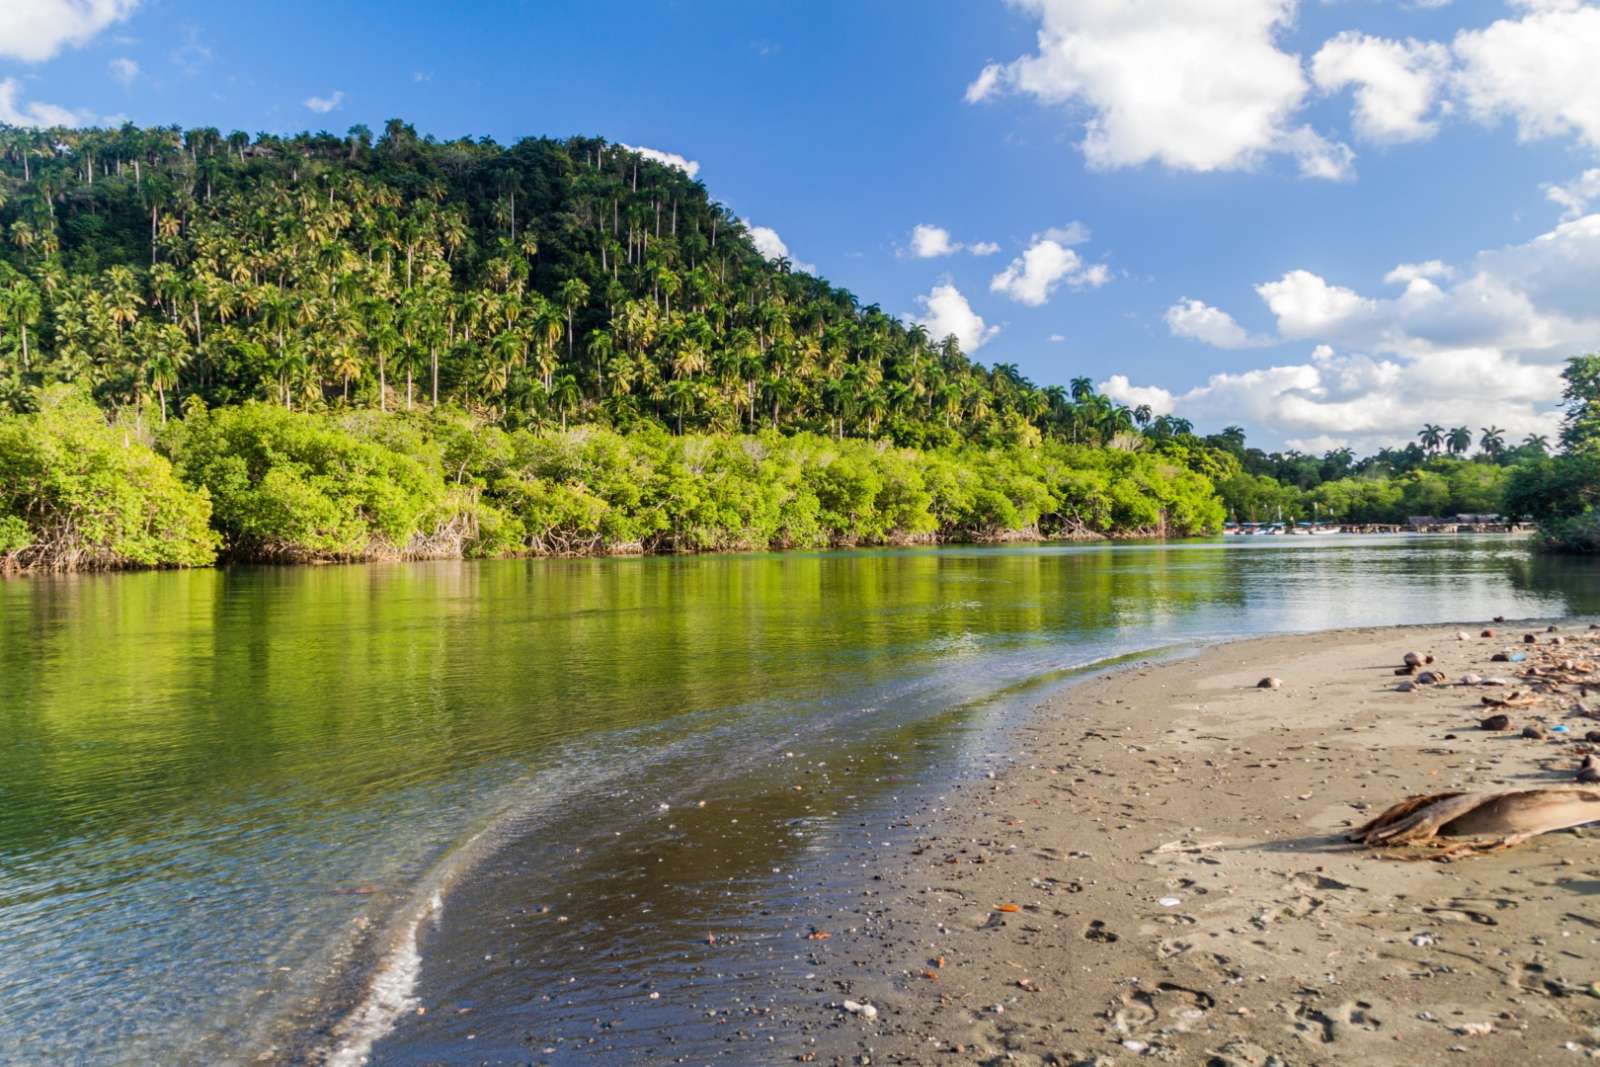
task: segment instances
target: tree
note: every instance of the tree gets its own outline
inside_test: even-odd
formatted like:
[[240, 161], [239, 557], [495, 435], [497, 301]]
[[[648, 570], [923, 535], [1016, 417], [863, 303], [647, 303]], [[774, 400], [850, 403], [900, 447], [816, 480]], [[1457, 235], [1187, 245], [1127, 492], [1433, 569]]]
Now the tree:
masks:
[[1464, 425], [1450, 430], [1446, 436], [1446, 444], [1449, 452], [1454, 455], [1464, 454], [1472, 445], [1472, 435], [1470, 429]]
[[1437, 453], [1440, 449], [1444, 442], [1444, 431], [1442, 427], [1436, 424], [1428, 423], [1417, 435], [1424, 449], [1429, 453]]
[[1484, 452], [1491, 456], [1499, 456], [1505, 449], [1504, 435], [1505, 431], [1497, 426], [1481, 427], [1480, 446]]
[[1589, 354], [1570, 358], [1562, 375], [1564, 381], [1563, 400], [1566, 410], [1561, 435], [1562, 446], [1570, 453], [1591, 447], [1600, 439], [1600, 354]]

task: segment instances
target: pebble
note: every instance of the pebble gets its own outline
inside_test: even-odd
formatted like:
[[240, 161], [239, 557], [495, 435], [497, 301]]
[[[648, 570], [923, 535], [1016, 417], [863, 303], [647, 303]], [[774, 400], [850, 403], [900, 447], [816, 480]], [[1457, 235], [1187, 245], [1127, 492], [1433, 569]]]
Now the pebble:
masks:
[[1257, 684], [1256, 688], [1277, 690], [1283, 685], [1282, 680], [1276, 677], [1269, 676], [1261, 679]]

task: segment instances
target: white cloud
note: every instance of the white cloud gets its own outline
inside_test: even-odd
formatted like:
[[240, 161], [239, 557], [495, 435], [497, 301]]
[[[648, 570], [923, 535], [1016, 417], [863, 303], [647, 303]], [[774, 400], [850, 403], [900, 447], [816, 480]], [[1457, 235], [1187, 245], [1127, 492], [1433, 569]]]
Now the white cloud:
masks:
[[1141, 0], [1012, 0], [1015, 5], [1039, 17], [1038, 50], [1004, 66], [989, 64], [966, 90], [967, 101], [978, 102], [1005, 90], [1029, 94], [1044, 103], [1087, 109], [1082, 148], [1091, 167], [1106, 169], [1156, 162], [1175, 169], [1206, 172], [1250, 167], [1266, 154], [1285, 152], [1300, 158], [1302, 173], [1317, 177], [1343, 177], [1348, 171], [1347, 150], [1324, 141], [1312, 131], [1292, 130], [1290, 121], [1310, 90], [1298, 57], [1280, 49], [1275, 38], [1293, 19], [1296, 0]]
[[90, 112], [74, 110], [43, 102], [23, 102], [20, 98], [21, 86], [15, 78], [0, 79], [0, 124], [27, 127], [74, 127], [92, 124], [96, 117]]
[[1057, 333], [1054, 333], [1048, 336], [1049, 343], [1064, 343], [1067, 339], [1065, 335]]
[[1600, 167], [1585, 171], [1579, 176], [1564, 184], [1548, 183], [1542, 186], [1547, 198], [1563, 208], [1563, 220], [1568, 221], [1581, 217], [1593, 201], [1600, 200]]
[[108, 61], [108, 74], [116, 81], [126, 87], [131, 85], [140, 74], [140, 68], [137, 62], [129, 58], [123, 57], [118, 57]]
[[1279, 281], [1257, 285], [1257, 291], [1277, 319], [1279, 334], [1285, 338], [1299, 338], [1341, 330], [1352, 321], [1370, 312], [1374, 304], [1349, 289], [1331, 285], [1318, 276], [1303, 269], [1287, 272]]
[[927, 295], [915, 298], [921, 307], [921, 314], [908, 314], [905, 318], [926, 328], [931, 338], [937, 341], [951, 335], [956, 337], [965, 353], [973, 353], [1000, 332], [1000, 326], [988, 326], [980, 315], [974, 312], [967, 300], [952, 283], [946, 282], [936, 285]]
[[1449, 50], [1439, 43], [1389, 40], [1346, 31], [1324, 43], [1311, 62], [1312, 79], [1323, 92], [1335, 92], [1355, 85], [1354, 127], [1359, 135], [1375, 142], [1404, 142], [1432, 137], [1438, 127], [1428, 119], [1451, 65]]
[[1277, 147], [1295, 158], [1302, 177], [1334, 181], [1340, 181], [1354, 177], [1355, 154], [1345, 143], [1328, 140], [1309, 126], [1301, 126], [1283, 135]]
[[803, 273], [816, 274], [816, 268], [813, 264], [800, 261], [794, 258], [786, 244], [775, 230], [769, 227], [753, 225], [748, 219], [741, 219], [757, 251], [769, 261], [775, 262], [780, 259], [788, 259], [792, 269]]
[[1460, 66], [1455, 81], [1471, 113], [1485, 122], [1513, 119], [1523, 140], [1575, 133], [1592, 148], [1600, 148], [1600, 66], [1594, 59], [1600, 52], [1600, 9], [1572, 0], [1525, 0], [1526, 15], [1519, 19], [1501, 19], [1483, 29], [1461, 31], [1452, 45]]
[[948, 230], [939, 226], [923, 223], [915, 226], [911, 232], [909, 251], [916, 258], [932, 258], [954, 254], [964, 250], [975, 256], [986, 256], [999, 252], [1000, 246], [993, 242], [978, 242], [970, 244], [953, 241]]
[[1174, 406], [1174, 395], [1163, 387], [1134, 385], [1126, 375], [1114, 374], [1097, 385], [1098, 391], [1116, 401], [1130, 407], [1149, 406], [1156, 415], [1171, 414]]
[[966, 89], [964, 97], [967, 103], [976, 103], [991, 98], [999, 90], [1004, 74], [1004, 69], [1001, 64], [991, 63], [984, 67], [977, 77]]
[[910, 241], [911, 254], [918, 258], [930, 258], [953, 254], [962, 247], [959, 243], [952, 243], [948, 229], [928, 224], [918, 224], [913, 229]]
[[[1290, 445], [1323, 447], [1336, 440], [1364, 450], [1408, 441], [1423, 422], [1507, 427], [1512, 437], [1553, 431], [1559, 421], [1562, 359], [1590, 348], [1600, 332], [1600, 308], [1593, 299], [1593, 279], [1600, 276], [1600, 213], [1569, 220], [1525, 243], [1479, 253], [1465, 269], [1436, 260], [1398, 264], [1383, 280], [1405, 288], [1397, 297], [1373, 298], [1300, 269], [1256, 289], [1277, 320], [1277, 340], [1313, 343], [1311, 357], [1251, 371], [1222, 373], [1186, 392], [1166, 393], [1174, 410], [1200, 425], [1245, 424]], [[1188, 299], [1167, 312], [1172, 332], [1220, 343], [1238, 339], [1231, 315]], [[1113, 379], [1107, 394], [1149, 402], [1151, 388]]]
[[691, 179], [696, 179], [701, 166], [698, 161], [690, 160], [679, 154], [647, 147], [623, 144], [619, 143], [619, 147], [636, 153], [645, 158], [682, 171]]
[[138, 6], [139, 0], [5, 0], [0, 6], [0, 56], [30, 62], [48, 60], [65, 46], [82, 46], [107, 27], [129, 17]]
[[991, 279], [990, 290], [1004, 294], [1017, 302], [1032, 306], [1042, 306], [1062, 281], [1079, 288], [1096, 288], [1110, 281], [1110, 271], [1102, 264], [1086, 266], [1077, 252], [1066, 246], [1088, 240], [1088, 230], [1077, 222], [1063, 228], [1053, 228], [1036, 235], [1024, 253]]
[[1438, 259], [1423, 262], [1399, 264], [1383, 277], [1387, 284], [1410, 284], [1419, 280], [1448, 279], [1455, 275], [1454, 269]]
[[307, 98], [303, 101], [304, 106], [315, 113], [326, 114], [335, 110], [342, 104], [345, 95], [342, 90], [337, 90], [325, 97], [312, 96]]
[[1187, 297], [1167, 309], [1164, 319], [1172, 335], [1194, 339], [1218, 348], [1235, 349], [1250, 347], [1265, 343], [1270, 343], [1270, 339], [1255, 338], [1225, 311], [1211, 306], [1200, 300]]
[[1554, 434], [1561, 419], [1548, 402], [1561, 389], [1557, 366], [1528, 364], [1491, 349], [1462, 349], [1406, 361], [1340, 354], [1320, 345], [1305, 362], [1211, 375], [1204, 384], [1178, 394], [1155, 387], [1135, 387], [1122, 376], [1114, 376], [1100, 388], [1110, 397], [1126, 404], [1149, 403], [1157, 412], [1176, 412], [1206, 431], [1238, 423], [1292, 448], [1317, 452], [1346, 444], [1362, 452], [1408, 443], [1426, 421], [1477, 428], [1499, 424], [1513, 441], [1529, 433]]

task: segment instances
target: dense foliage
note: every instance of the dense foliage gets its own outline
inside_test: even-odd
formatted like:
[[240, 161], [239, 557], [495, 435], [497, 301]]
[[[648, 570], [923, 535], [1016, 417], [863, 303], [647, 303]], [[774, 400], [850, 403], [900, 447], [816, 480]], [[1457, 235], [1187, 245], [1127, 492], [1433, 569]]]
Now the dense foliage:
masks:
[[108, 425], [97, 409], [67, 389], [47, 392], [37, 413], [0, 419], [0, 565], [49, 568], [205, 565], [213, 560], [219, 540], [209, 526], [211, 510], [207, 495], [180, 482], [167, 460], [157, 454], [128, 427]]
[[1600, 552], [1600, 455], [1600, 355], [1586, 355], [1569, 360], [1564, 372], [1566, 415], [1562, 431], [1563, 455], [1517, 468], [1507, 489], [1507, 506], [1538, 521], [1546, 548], [1575, 552]]
[[452, 408], [412, 414], [363, 411], [306, 414], [257, 401], [209, 412], [197, 401], [147, 442], [129, 425], [110, 425], [88, 401], [55, 391], [38, 414], [0, 417], [0, 561], [37, 566], [199, 565], [223, 558], [290, 561], [763, 549], [1140, 534], [1182, 536], [1217, 528], [1222, 509], [1207, 478], [1161, 455], [1060, 443], [916, 450], [889, 444], [808, 434], [675, 435], [656, 427], [623, 434], [602, 427], [503, 430]]

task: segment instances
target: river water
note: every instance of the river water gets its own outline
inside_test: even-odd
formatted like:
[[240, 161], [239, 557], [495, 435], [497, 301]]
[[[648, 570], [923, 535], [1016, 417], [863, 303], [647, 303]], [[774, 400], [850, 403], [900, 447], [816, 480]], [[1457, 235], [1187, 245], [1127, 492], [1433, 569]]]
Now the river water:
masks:
[[771, 1004], [820, 986], [794, 930], [870, 885], [870, 855], [894, 833], [883, 817], [906, 794], [1004, 753], [1004, 723], [1053, 687], [1115, 658], [1241, 635], [1353, 625], [1572, 615], [1600, 611], [1600, 569], [1589, 562], [1540, 558], [1506, 539], [1333, 537], [1188, 543], [173, 572], [0, 581], [0, 1062], [184, 1063], [331, 1058], [335, 1062], [675, 1060], [755, 1062], [780, 1047]]

